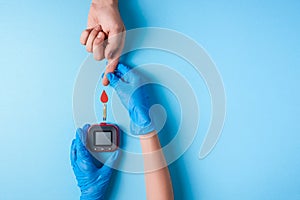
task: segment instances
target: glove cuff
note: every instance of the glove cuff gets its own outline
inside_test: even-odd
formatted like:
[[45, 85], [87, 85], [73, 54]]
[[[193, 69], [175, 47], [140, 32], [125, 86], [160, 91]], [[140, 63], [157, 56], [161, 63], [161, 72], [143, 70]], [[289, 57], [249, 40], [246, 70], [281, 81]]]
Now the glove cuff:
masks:
[[104, 200], [104, 195], [98, 194], [92, 195], [88, 195], [81, 193], [80, 200]]
[[144, 135], [151, 132], [155, 130], [155, 128], [154, 124], [149, 115], [149, 109], [146, 107], [142, 105], [143, 106], [135, 106], [131, 109], [129, 114], [131, 119], [130, 127], [131, 131], [132, 134], [137, 135]]
[[155, 130], [155, 127], [153, 123], [151, 121], [150, 124], [144, 127], [139, 126], [135, 124], [135, 123], [131, 121], [130, 127], [131, 129], [131, 133], [135, 135], [144, 135], [149, 133]]

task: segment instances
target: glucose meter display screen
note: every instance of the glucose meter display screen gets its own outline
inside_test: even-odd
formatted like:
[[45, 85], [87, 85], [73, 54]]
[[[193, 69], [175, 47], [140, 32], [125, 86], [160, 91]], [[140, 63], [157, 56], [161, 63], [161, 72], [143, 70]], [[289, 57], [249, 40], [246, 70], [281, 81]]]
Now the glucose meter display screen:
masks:
[[95, 132], [95, 146], [110, 145], [112, 145], [112, 133], [111, 131], [107, 131], [105, 132]]

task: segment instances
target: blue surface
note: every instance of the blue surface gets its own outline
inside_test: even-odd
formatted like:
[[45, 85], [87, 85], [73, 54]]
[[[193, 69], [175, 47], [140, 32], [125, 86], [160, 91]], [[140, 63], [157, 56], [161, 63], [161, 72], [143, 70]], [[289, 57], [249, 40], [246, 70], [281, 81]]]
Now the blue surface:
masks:
[[[217, 65], [225, 85], [227, 100], [227, 116], [223, 133], [215, 149], [205, 160], [198, 160], [199, 148], [204, 135], [198, 136], [188, 151], [178, 160], [170, 166], [175, 192], [177, 199], [300, 199], [300, 127], [299, 123], [300, 107], [299, 80], [300, 70], [300, 24], [299, 1], [214, 1], [194, 1], [177, 2], [168, 0], [164, 1], [120, 1], [120, 9], [127, 29], [148, 26], [158, 26], [177, 30], [191, 37], [204, 47]], [[0, 119], [1, 131], [0, 160], [0, 199], [6, 200], [17, 199], [78, 199], [79, 193], [69, 160], [69, 148], [75, 132], [72, 116], [72, 94], [74, 81], [80, 65], [87, 55], [84, 48], [79, 45], [79, 36], [86, 23], [89, 2], [77, 1], [0, 1], [0, 33], [1, 49], [0, 70], [1, 80]], [[143, 175], [117, 173], [111, 193], [111, 199], [145, 199], [145, 191]], [[160, 56], [164, 62], [172, 61]], [[135, 63], [134, 54], [130, 63]]]

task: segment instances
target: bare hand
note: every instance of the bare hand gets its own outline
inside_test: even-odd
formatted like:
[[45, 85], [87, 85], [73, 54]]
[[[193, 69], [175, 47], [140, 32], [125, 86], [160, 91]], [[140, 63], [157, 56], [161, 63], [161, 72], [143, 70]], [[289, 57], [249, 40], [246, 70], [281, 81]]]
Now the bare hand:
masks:
[[125, 34], [125, 27], [119, 13], [118, 6], [118, 2], [115, 0], [94, 0], [91, 5], [88, 17], [87, 29], [82, 32], [80, 39], [81, 44], [85, 45], [87, 51], [93, 53], [95, 60], [101, 60], [105, 58], [108, 60], [108, 64], [106, 68], [105, 75], [103, 78], [103, 85], [108, 85], [109, 81], [106, 77], [106, 74], [114, 71], [118, 64], [120, 55], [124, 46]]

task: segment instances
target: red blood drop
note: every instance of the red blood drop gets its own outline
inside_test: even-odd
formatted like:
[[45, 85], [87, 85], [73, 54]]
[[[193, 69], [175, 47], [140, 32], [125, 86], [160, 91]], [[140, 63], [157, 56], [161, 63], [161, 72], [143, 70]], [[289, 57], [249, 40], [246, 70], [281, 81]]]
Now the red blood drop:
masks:
[[104, 89], [101, 95], [100, 99], [102, 103], [107, 103], [108, 101], [108, 97]]

